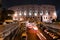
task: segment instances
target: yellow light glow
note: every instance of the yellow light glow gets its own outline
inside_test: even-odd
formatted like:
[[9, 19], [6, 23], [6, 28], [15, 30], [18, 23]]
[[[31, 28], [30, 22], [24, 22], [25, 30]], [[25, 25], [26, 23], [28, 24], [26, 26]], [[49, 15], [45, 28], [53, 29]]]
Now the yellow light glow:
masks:
[[25, 10], [24, 13], [25, 17], [27, 15]]
[[24, 18], [20, 18], [20, 21], [24, 20], [22, 19]]
[[17, 16], [17, 13], [15, 13], [14, 16]]
[[54, 17], [55, 15], [57, 18], [56, 10], [54, 13]]
[[33, 14], [29, 13], [30, 16]]
[[33, 14], [36, 16], [37, 16], [37, 13]]
[[23, 14], [19, 13], [20, 16]]

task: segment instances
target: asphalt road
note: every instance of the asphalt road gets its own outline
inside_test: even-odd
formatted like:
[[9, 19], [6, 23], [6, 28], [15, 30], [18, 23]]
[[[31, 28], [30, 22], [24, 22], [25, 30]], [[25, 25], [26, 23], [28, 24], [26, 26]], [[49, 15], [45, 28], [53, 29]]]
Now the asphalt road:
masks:
[[31, 29], [27, 29], [27, 40], [52, 40], [51, 36], [50, 38], [49, 36], [50, 35], [48, 35], [41, 30], [41, 29], [36, 31], [36, 30]]
[[27, 29], [27, 40], [40, 40], [36, 34], [36, 31], [32, 29]]
[[[45, 33], [39, 28], [39, 30], [37, 30], [37, 31], [32, 29], [32, 27], [30, 30], [28, 27], [26, 31], [27, 35], [27, 40], [52, 40], [52, 38], [48, 37], [50, 36]], [[19, 31], [16, 32], [18, 33], [15, 33], [19, 35], [15, 35], [15, 40], [22, 40], [20, 39], [22, 32], [20, 31], [23, 31], [24, 33], [23, 26], [21, 26], [21, 30]]]

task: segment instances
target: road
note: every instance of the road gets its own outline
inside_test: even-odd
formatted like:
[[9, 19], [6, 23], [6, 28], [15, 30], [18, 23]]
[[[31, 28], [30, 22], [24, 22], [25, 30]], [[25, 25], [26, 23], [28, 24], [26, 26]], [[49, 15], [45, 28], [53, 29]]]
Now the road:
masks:
[[27, 40], [51, 40], [53, 39], [50, 37], [48, 37], [50, 36], [44, 33], [42, 32], [44, 31], [38, 30], [38, 31], [31, 29], [27, 29]]
[[[36, 30], [27, 28], [26, 32], [27, 30], [26, 34], [27, 32], [27, 40], [53, 40], [51, 37], [39, 28], [39, 30], [37, 32]], [[20, 37], [21, 35], [17, 36], [16, 36], [15, 40], [21, 40]], [[20, 34], [22, 30], [21, 30], [19, 34]], [[23, 28], [22, 26], [21, 29]], [[24, 32], [24, 31], [23, 30], [23, 32]]]
[[[43, 31], [42, 30], [40, 27], [39, 29], [37, 25], [38, 30], [34, 30], [33, 28], [27, 28], [26, 32], [27, 34], [27, 40], [54, 40], [52, 38]], [[25, 32], [24, 26], [22, 25], [20, 25], [21, 27], [19, 30], [15, 31], [15, 35], [13, 36], [14, 40], [21, 40], [21, 36], [23, 32]], [[12, 36], [14, 34], [13, 32]], [[8, 37], [7, 36], [7, 38], [8, 38]]]
[[36, 34], [36, 31], [32, 29], [27, 29], [27, 40], [40, 40]]

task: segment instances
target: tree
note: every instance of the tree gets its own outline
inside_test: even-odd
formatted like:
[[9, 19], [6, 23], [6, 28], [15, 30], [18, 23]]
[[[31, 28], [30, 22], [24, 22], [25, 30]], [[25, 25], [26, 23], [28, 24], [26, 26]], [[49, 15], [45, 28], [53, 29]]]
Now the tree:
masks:
[[7, 19], [12, 19], [12, 17], [10, 16], [7, 15], [9, 14], [13, 15], [14, 13], [14, 11], [12, 10], [8, 10], [4, 8], [3, 8], [1, 16], [2, 20], [3, 21]]
[[1, 16], [1, 20], [4, 21], [6, 19], [7, 15], [7, 9], [3, 8], [2, 11]]
[[13, 16], [14, 12], [13, 10], [7, 10], [7, 13], [11, 15], [6, 18], [8, 19], [12, 19], [12, 14]]
[[12, 10], [7, 10], [7, 13], [10, 14], [14, 14], [14, 11]]

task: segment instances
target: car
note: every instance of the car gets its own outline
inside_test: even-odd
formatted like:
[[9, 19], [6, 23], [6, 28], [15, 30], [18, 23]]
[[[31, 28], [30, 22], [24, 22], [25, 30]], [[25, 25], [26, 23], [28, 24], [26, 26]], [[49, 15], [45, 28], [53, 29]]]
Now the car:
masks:
[[60, 37], [58, 36], [53, 33], [49, 33], [50, 36], [54, 39], [58, 39]]
[[8, 24], [13, 23], [13, 20], [5, 20], [3, 24]]
[[22, 33], [21, 39], [24, 40], [28, 39], [27, 38], [27, 35], [25, 31], [24, 33]]
[[58, 35], [47, 29], [45, 29], [44, 32], [48, 34], [48, 35], [54, 39], [58, 39], [60, 37]]
[[48, 35], [49, 33], [47, 29], [46, 29], [43, 31], [46, 32]]

